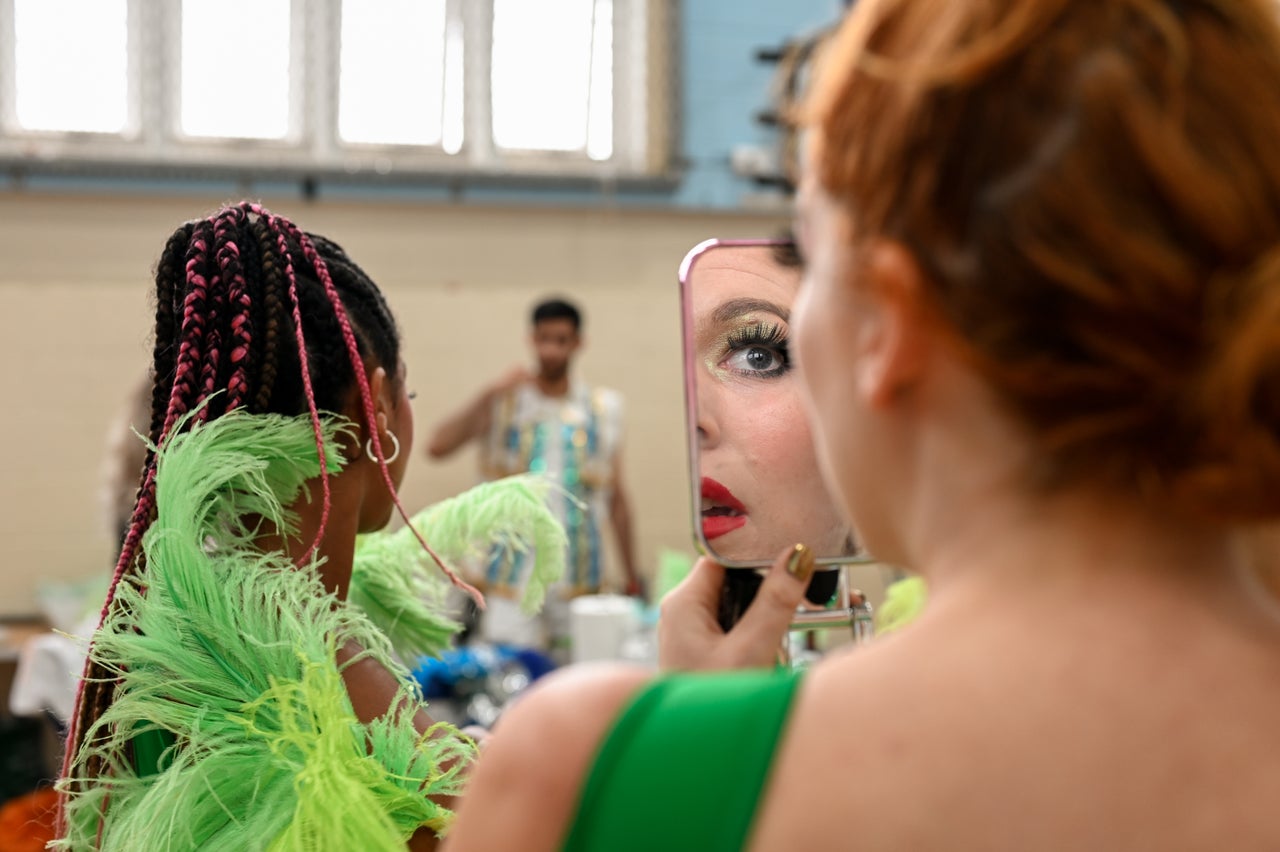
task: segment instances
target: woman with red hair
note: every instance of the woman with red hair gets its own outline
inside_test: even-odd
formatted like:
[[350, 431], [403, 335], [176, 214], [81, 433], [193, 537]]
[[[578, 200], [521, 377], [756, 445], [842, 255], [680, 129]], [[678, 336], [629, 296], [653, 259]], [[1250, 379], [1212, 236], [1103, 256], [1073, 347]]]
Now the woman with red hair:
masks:
[[[496, 731], [451, 838], [458, 849], [607, 849], [1271, 849], [1280, 848], [1275, 802], [1280, 792], [1280, 601], [1248, 542], [1280, 514], [1280, 16], [1272, 0], [860, 0], [823, 56], [804, 114], [809, 138], [795, 226], [807, 267], [792, 326], [794, 347], [825, 474], [863, 545], [878, 558], [921, 574], [931, 597], [919, 620], [868, 648], [831, 656], [801, 676], [756, 672], [646, 678], [628, 670], [569, 676], [530, 695]], [[779, 560], [759, 618], [720, 636], [711, 620], [721, 573], [705, 562], [663, 608], [664, 649], [672, 666], [767, 661], [800, 591]], [[773, 636], [763, 629], [765, 613], [782, 614]]]

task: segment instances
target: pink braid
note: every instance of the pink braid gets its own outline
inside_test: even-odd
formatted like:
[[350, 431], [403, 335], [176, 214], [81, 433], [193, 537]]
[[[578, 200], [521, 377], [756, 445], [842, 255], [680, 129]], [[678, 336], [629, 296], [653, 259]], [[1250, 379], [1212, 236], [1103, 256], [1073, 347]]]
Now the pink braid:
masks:
[[275, 232], [278, 247], [284, 262], [295, 329], [301, 375], [317, 448], [322, 488], [322, 513], [316, 536], [308, 549], [299, 561], [299, 565], [307, 563], [318, 549], [326, 530], [331, 508], [331, 491], [322, 429], [312, 383], [298, 295], [296, 274], [286, 239], [286, 231], [281, 220], [256, 203], [247, 203], [245, 209], [262, 217], [271, 231]]
[[[207, 322], [198, 310], [204, 306], [207, 283], [199, 271], [198, 259], [207, 251], [207, 244], [201, 236], [193, 240], [193, 252], [187, 261], [186, 270], [191, 287], [184, 300], [181, 342], [167, 412], [157, 443], [163, 444], [174, 424], [187, 410], [183, 390], [194, 384], [195, 364], [199, 361], [201, 350], [199, 332]], [[132, 562], [148, 521], [154, 499], [155, 463], [153, 459], [148, 469], [109, 588], [99, 622], [100, 627], [114, 599], [116, 588], [128, 565]]]
[[230, 328], [231, 334], [229, 359], [234, 368], [228, 380], [226, 410], [230, 411], [242, 405], [248, 389], [247, 365], [251, 340], [250, 325], [251, 302], [247, 291], [243, 270], [239, 262], [239, 247], [235, 241], [223, 238], [229, 226], [237, 226], [244, 220], [244, 213], [238, 207], [227, 208], [219, 215], [215, 228], [216, 257], [222, 279], [227, 285], [227, 299], [231, 312]]
[[302, 249], [324, 287], [338, 320], [360, 392], [367, 423], [384, 482], [400, 514], [420, 544], [455, 586], [468, 593], [481, 609], [485, 609], [485, 601], [479, 590], [467, 583], [443, 561], [411, 522], [399, 498], [387, 464], [378, 433], [374, 404], [356, 339], [344, 306], [323, 259], [319, 255], [309, 237], [292, 223], [285, 220], [275, 220], [285, 228]]
[[207, 231], [194, 234], [186, 265], [186, 273], [190, 287], [184, 300], [181, 340], [169, 404], [158, 442], [162, 442], [178, 419], [189, 410], [183, 391], [190, 391], [193, 398], [198, 400], [196, 369], [202, 354], [202, 332], [207, 323], [207, 318], [200, 312], [207, 307], [208, 282], [202, 273], [202, 267], [207, 258], [208, 246]]
[[[114, 570], [105, 601], [100, 611], [94, 633], [101, 628], [107, 617], [125, 570], [132, 560], [145, 530], [152, 507], [156, 472], [154, 459], [149, 464], [130, 522], [129, 530], [123, 543], [121, 555]], [[80, 712], [86, 680], [89, 676], [95, 640], [91, 642], [77, 685], [73, 712], [69, 723], [65, 749], [59, 777], [67, 778], [70, 773], [80, 735]], [[65, 831], [63, 808], [64, 796], [58, 796], [58, 813], [55, 821], [59, 836]]]
[[[204, 306], [207, 283], [199, 271], [199, 261], [207, 251], [207, 243], [201, 235], [195, 237], [189, 249], [185, 270], [191, 286], [184, 300], [181, 342], [169, 403], [157, 444], [162, 445], [177, 420], [188, 409], [183, 401], [183, 391], [193, 383], [193, 375], [200, 356], [199, 332], [206, 322], [200, 311]], [[135, 557], [142, 538], [148, 526], [155, 499], [156, 460], [153, 456], [149, 461], [127, 533], [100, 612], [95, 633], [101, 628], [111, 610], [119, 584]], [[69, 726], [67, 745], [60, 774], [64, 778], [69, 774], [81, 733], [79, 717], [85, 682], [90, 670], [93, 648], [92, 642], [81, 675], [77, 683], [76, 712]], [[62, 801], [60, 797], [57, 824], [63, 828]]]

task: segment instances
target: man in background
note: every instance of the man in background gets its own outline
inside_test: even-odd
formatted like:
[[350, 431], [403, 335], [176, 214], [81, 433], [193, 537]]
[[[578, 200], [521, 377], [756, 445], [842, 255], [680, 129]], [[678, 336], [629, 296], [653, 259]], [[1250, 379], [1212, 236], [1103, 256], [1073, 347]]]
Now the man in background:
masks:
[[435, 428], [426, 447], [429, 458], [444, 459], [475, 439], [481, 442], [481, 471], [486, 480], [527, 472], [544, 473], [563, 488], [549, 497], [568, 534], [567, 574], [560, 586], [549, 591], [542, 624], [521, 616], [513, 603], [526, 580], [528, 556], [496, 557], [485, 567], [482, 584], [491, 595], [490, 607], [480, 625], [480, 636], [493, 641], [563, 650], [568, 641], [568, 600], [578, 595], [599, 592], [606, 584], [601, 526], [606, 515], [614, 528], [626, 594], [640, 594], [641, 585], [636, 569], [629, 503], [622, 476], [622, 397], [616, 390], [588, 385], [571, 377], [572, 361], [582, 342], [582, 313], [572, 304], [559, 298], [539, 302], [532, 312], [530, 338], [536, 361], [536, 373], [519, 365], [483, 389], [475, 398]]

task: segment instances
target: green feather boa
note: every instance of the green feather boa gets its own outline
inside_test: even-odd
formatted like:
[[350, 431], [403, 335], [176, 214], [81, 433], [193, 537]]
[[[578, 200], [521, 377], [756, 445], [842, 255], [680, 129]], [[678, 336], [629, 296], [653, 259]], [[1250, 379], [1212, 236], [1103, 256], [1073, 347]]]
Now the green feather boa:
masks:
[[[285, 509], [320, 470], [308, 418], [231, 414], [173, 435], [158, 457], [157, 519], [142, 540], [147, 569], [134, 581], [121, 583], [113, 613], [95, 636], [93, 655], [117, 680], [116, 699], [91, 730], [67, 780], [67, 834], [54, 848], [148, 849], [397, 850], [422, 825], [443, 832], [452, 814], [427, 797], [459, 794], [463, 768], [476, 753], [472, 741], [440, 723], [425, 737], [415, 731], [410, 712], [391, 713], [367, 725], [356, 718], [336, 660], [337, 649], [354, 640], [405, 684], [391, 706], [417, 707], [422, 698], [377, 621], [382, 621], [403, 653], [440, 649], [457, 627], [437, 609], [448, 581], [426, 564], [409, 532], [365, 537], [353, 571], [350, 604], [325, 592], [314, 564], [296, 569], [283, 553], [256, 550], [247, 518], [261, 518], [289, 531], [296, 525]], [[557, 529], [536, 485], [519, 477], [485, 495], [465, 495], [414, 519], [427, 534], [444, 540], [446, 558], [498, 542], [554, 557], [539, 570], [544, 582], [556, 575]], [[167, 744], [154, 775], [138, 772], [132, 744], [158, 732]], [[461, 524], [451, 513], [492, 503], [510, 509], [483, 523]], [[330, 471], [342, 468], [335, 437], [345, 426], [331, 420], [324, 428]], [[85, 761], [94, 754], [108, 767], [99, 777], [82, 777]], [[434, 524], [451, 515], [452, 535]]]

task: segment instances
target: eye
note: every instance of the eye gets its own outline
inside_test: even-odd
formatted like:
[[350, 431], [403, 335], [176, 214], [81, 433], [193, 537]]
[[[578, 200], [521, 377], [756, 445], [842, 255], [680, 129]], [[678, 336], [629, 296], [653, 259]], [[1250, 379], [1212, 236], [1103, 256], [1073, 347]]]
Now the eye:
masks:
[[767, 374], [779, 372], [785, 368], [787, 364], [785, 354], [768, 347], [756, 345], [745, 348], [732, 353], [726, 361], [726, 366], [730, 369], [743, 373], [760, 373]]
[[721, 363], [725, 369], [746, 378], [769, 379], [780, 377], [789, 371], [791, 366], [788, 351], [787, 333], [783, 325], [759, 322], [743, 327], [729, 335], [725, 355]]
[[407, 400], [411, 401], [415, 400], [417, 396], [417, 390], [412, 390], [407, 393]]

